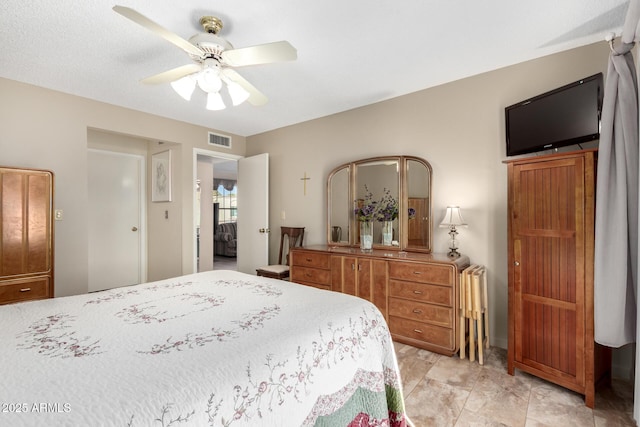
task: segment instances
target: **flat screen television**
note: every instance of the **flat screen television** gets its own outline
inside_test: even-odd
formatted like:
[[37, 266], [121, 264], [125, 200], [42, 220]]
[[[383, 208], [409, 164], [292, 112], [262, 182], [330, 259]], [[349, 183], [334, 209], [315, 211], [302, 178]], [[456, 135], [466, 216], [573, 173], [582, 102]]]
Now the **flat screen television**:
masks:
[[507, 156], [511, 156], [555, 148], [599, 139], [600, 131], [600, 120], [604, 87], [602, 73], [585, 78], [505, 108], [506, 140], [506, 150]]

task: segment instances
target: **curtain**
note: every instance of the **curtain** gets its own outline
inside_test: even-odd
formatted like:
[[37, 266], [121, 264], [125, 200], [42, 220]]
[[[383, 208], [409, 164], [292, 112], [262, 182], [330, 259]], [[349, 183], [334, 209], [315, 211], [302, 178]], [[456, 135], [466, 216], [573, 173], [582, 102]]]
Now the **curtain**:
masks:
[[[595, 339], [601, 344], [616, 347], [632, 342], [640, 342], [640, 319], [636, 313], [640, 301], [637, 288], [639, 255], [638, 246], [638, 202], [639, 196], [638, 165], [640, 161], [638, 151], [640, 118], [639, 114], [636, 70], [631, 52], [634, 42], [638, 40], [640, 20], [640, 0], [630, 0], [621, 38], [621, 46], [612, 49], [610, 57], [604, 97], [599, 148], [597, 187], [595, 261], [594, 271]], [[638, 420], [640, 416], [640, 375], [636, 375], [634, 395], [634, 419]], [[640, 372], [640, 358], [636, 350], [635, 371]]]
[[217, 189], [221, 184], [225, 190], [229, 191], [233, 190], [234, 186], [236, 186], [237, 182], [236, 180], [218, 178], [214, 178], [213, 189]]
[[638, 251], [638, 118], [637, 83], [631, 49], [634, 43], [625, 43], [611, 53], [604, 95], [598, 161], [597, 181], [596, 230], [594, 282], [595, 301], [595, 338], [598, 343], [613, 347], [618, 347], [635, 341], [636, 329], [636, 294]]

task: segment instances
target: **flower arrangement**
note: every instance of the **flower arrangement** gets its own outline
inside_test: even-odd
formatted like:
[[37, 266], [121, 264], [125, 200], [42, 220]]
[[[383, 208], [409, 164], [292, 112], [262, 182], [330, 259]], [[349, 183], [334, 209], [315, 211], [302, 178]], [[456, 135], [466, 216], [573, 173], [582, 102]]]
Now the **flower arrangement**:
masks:
[[382, 222], [395, 220], [398, 216], [398, 203], [396, 199], [391, 195], [390, 190], [384, 188], [384, 195], [380, 201], [379, 200], [378, 208], [376, 212], [376, 220]]
[[354, 213], [358, 221], [362, 222], [369, 221], [373, 220], [375, 215], [377, 211], [377, 206], [378, 202], [373, 199], [373, 195], [365, 184], [365, 195], [364, 199], [355, 200], [356, 208], [354, 209]]
[[373, 195], [365, 184], [365, 195], [364, 199], [355, 200], [356, 206], [354, 210], [355, 217], [361, 222], [374, 220], [382, 222], [395, 220], [398, 216], [398, 201], [393, 197], [388, 189], [384, 188], [384, 195], [379, 201], [373, 200]]
[[413, 208], [408, 208], [408, 218], [410, 219], [414, 219], [416, 215], [416, 210]]

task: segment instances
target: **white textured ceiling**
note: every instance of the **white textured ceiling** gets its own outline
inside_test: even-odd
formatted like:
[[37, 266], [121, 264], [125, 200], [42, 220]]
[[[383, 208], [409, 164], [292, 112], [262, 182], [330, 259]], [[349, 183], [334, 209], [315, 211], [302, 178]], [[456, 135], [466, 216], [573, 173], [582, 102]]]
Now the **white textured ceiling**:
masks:
[[[103, 0], [1, 0], [0, 5], [0, 77], [19, 81], [232, 133], [247, 136], [366, 105], [480, 73], [602, 40], [609, 31], [620, 35], [628, 0], [543, 0], [529, 1], [499, 0], [335, 0], [313, 1], [275, 0], [153, 0], [118, 0], [114, 4]], [[241, 68], [237, 71], [270, 98], [266, 106], [254, 107], [247, 103], [221, 111], [206, 111], [204, 95], [197, 91], [190, 102], [184, 101], [168, 85], [152, 86], [139, 84], [140, 79], [191, 62], [186, 53], [111, 10], [115, 4], [131, 7], [185, 39], [200, 31], [198, 20], [203, 14], [221, 17], [225, 26], [220, 34], [237, 48], [286, 39], [298, 50], [298, 61]]]

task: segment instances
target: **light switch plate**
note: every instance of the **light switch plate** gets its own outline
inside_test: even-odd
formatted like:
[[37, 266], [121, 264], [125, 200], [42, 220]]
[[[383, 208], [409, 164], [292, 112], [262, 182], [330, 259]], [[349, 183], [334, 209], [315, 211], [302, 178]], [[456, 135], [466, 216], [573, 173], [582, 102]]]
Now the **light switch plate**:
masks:
[[57, 221], [61, 221], [63, 218], [63, 210], [59, 209], [56, 209], [54, 212], [55, 220]]

